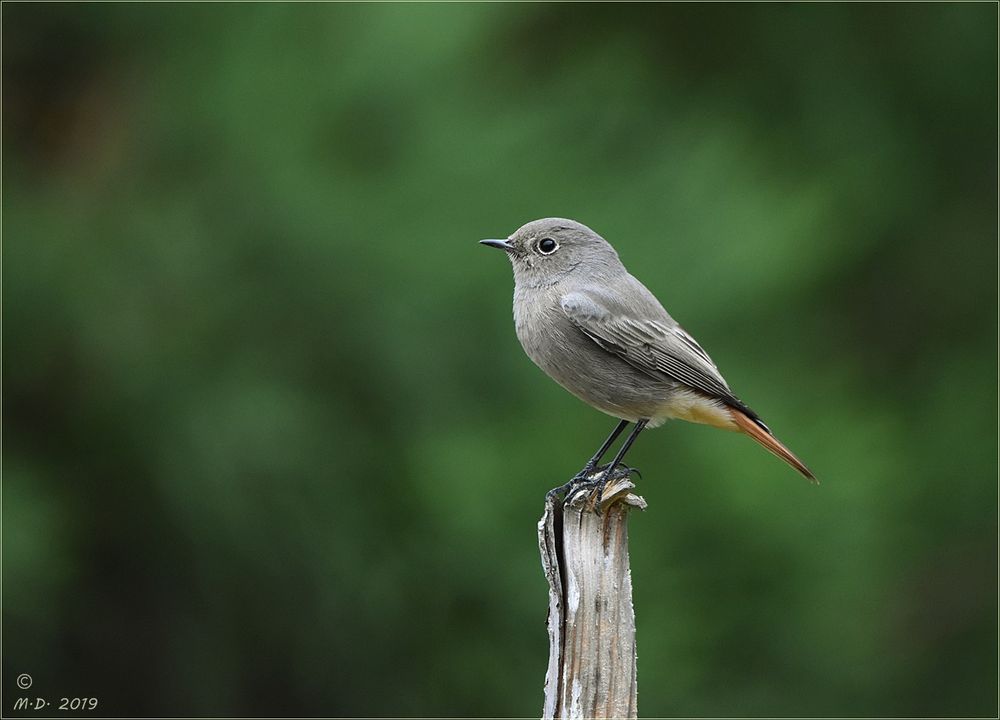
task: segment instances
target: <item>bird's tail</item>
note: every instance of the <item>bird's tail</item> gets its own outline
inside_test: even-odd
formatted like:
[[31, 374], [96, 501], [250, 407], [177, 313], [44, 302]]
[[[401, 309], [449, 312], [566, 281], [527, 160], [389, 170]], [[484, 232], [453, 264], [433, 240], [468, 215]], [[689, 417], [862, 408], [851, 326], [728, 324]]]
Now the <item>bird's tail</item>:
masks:
[[728, 407], [729, 412], [739, 431], [749, 436], [770, 452], [786, 462], [811, 481], [818, 484], [818, 480], [804, 463], [771, 433], [769, 429], [760, 422], [755, 420], [737, 408]]

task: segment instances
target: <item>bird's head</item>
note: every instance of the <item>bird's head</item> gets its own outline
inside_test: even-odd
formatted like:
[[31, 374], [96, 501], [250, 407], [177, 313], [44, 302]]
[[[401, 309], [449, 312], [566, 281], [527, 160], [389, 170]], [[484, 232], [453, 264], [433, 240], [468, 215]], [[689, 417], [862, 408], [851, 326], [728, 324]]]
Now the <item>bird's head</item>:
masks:
[[590, 275], [612, 273], [622, 268], [618, 255], [612, 246], [599, 235], [583, 224], [565, 218], [546, 218], [526, 223], [506, 239], [494, 239], [482, 240], [481, 244], [504, 250], [512, 263], [516, 285], [523, 287], [539, 287], [551, 285], [573, 274], [586, 273]]

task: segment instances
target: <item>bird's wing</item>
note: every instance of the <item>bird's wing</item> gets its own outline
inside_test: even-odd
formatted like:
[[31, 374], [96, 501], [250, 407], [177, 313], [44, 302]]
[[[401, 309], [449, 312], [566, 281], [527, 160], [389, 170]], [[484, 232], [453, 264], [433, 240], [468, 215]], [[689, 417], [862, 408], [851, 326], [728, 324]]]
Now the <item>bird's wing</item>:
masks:
[[618, 356], [639, 370], [655, 378], [677, 381], [749, 413], [753, 418], [757, 418], [731, 391], [712, 360], [693, 338], [677, 325], [644, 286], [634, 281], [644, 292], [636, 302], [635, 292], [628, 294], [631, 302], [625, 303], [623, 295], [581, 290], [570, 292], [562, 296], [560, 302], [563, 311], [576, 327], [603, 349]]

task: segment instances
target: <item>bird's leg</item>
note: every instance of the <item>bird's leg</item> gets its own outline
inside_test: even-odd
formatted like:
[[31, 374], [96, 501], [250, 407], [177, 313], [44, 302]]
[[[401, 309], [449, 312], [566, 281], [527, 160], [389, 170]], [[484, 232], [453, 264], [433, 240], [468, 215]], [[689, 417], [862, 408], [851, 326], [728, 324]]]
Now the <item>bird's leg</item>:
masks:
[[595, 454], [576, 475], [573, 479], [588, 479], [593, 472], [604, 455], [628, 424], [628, 420], [621, 420], [616, 427], [604, 442]]
[[628, 450], [632, 444], [644, 428], [648, 422], [648, 419], [638, 421], [633, 430], [626, 440], [613, 460], [604, 472], [600, 476], [591, 492], [591, 502], [593, 503], [595, 512], [600, 515], [600, 504], [602, 497], [604, 488], [607, 482], [613, 475], [617, 466], [620, 464]]
[[559, 496], [563, 496], [573, 487], [588, 481], [593, 473], [601, 459], [613, 443], [628, 424], [628, 420], [621, 420], [616, 427], [604, 442], [595, 454], [575, 476], [568, 482], [551, 490], [547, 493], [547, 497]]

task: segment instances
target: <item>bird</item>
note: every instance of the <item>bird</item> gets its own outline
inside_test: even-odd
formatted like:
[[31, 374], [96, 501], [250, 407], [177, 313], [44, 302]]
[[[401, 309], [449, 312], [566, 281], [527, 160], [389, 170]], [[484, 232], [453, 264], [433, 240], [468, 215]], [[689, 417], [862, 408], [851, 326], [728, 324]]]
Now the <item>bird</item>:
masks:
[[[745, 434], [813, 482], [818, 482], [810, 469], [775, 436], [759, 415], [733, 393], [717, 366], [700, 344], [671, 317], [653, 293], [626, 269], [613, 246], [585, 224], [565, 218], [545, 218], [526, 223], [505, 239], [483, 239], [480, 244], [504, 251], [512, 264], [514, 280], [513, 311], [516, 335], [529, 358], [554, 381], [592, 407], [619, 420], [618, 425], [582, 469], [567, 482], [548, 493], [566, 495], [579, 485], [590, 484], [593, 509], [599, 513], [604, 486], [616, 471], [621, 473], [626, 453], [644, 429], [657, 427], [674, 418]], [[600, 461], [630, 422], [634, 427], [610, 463], [601, 467]]]

